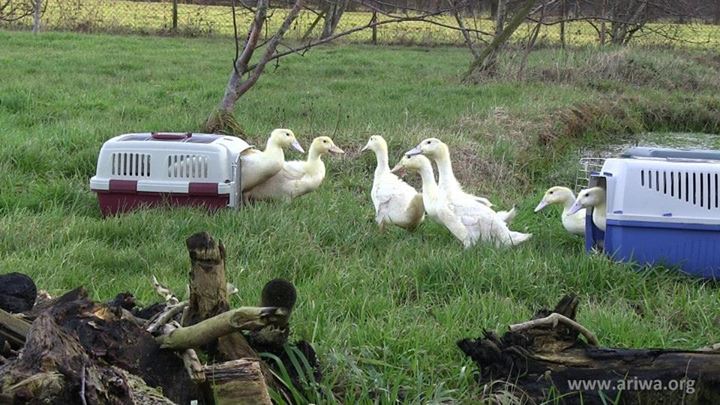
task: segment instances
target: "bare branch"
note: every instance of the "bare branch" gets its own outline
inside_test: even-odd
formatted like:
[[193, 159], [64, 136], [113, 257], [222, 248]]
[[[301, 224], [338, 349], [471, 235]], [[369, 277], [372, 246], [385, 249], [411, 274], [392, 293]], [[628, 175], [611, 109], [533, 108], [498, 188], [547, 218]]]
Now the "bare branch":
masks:
[[584, 336], [588, 343], [593, 346], [599, 346], [599, 342], [594, 334], [577, 322], [559, 313], [553, 313], [544, 318], [530, 320], [519, 324], [510, 325], [509, 327], [510, 331], [515, 332], [531, 329], [539, 327], [551, 326], [551, 328], [556, 328], [559, 323], [563, 323], [577, 331]]

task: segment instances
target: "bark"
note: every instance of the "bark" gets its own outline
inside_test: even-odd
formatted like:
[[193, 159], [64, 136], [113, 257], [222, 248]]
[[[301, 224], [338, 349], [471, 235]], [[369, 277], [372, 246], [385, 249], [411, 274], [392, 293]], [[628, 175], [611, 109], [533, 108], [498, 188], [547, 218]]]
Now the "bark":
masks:
[[322, 33], [320, 38], [325, 39], [330, 37], [334, 34], [339, 23], [348, 5], [349, 0], [328, 0], [327, 7], [324, 11], [324, 24]]
[[[550, 398], [561, 404], [604, 404], [609, 402], [624, 404], [680, 403], [691, 404], [720, 403], [720, 353], [714, 352], [688, 351], [668, 349], [623, 349], [595, 347], [578, 338], [580, 331], [589, 343], [596, 343], [594, 335], [574, 321], [578, 303], [577, 296], [565, 296], [553, 311], [541, 310], [533, 320], [519, 325], [514, 325], [501, 337], [486, 331], [481, 338], [460, 340], [458, 345], [464, 353], [473, 359], [480, 368], [480, 383], [488, 383], [500, 380], [510, 382], [505, 388], [521, 400], [540, 403]], [[609, 382], [615, 384], [603, 390], [579, 390], [570, 386], [579, 380]], [[654, 387], [682, 384], [684, 388], [675, 390], [651, 389], [638, 389], [638, 383], [651, 382]], [[621, 391], [623, 383], [627, 389]]]
[[[501, 46], [504, 45], [529, 14], [536, 0], [524, 0], [517, 10], [508, 24], [500, 32], [496, 34], [494, 39], [487, 46], [482, 49], [472, 63], [465, 79], [481, 74], [486, 74], [493, 75], [495, 71], [497, 59], [497, 54]], [[505, 25], [501, 22], [498, 22], [499, 25]]]
[[217, 405], [255, 404], [270, 405], [272, 402], [267, 389], [261, 370], [261, 364], [258, 360], [240, 359], [224, 363], [205, 366], [203, 370], [208, 380], [212, 381], [216, 401]]
[[42, 0], [35, 0], [34, 2], [33, 21], [33, 26], [32, 31], [33, 33], [37, 33], [40, 31], [41, 27], [42, 4]]

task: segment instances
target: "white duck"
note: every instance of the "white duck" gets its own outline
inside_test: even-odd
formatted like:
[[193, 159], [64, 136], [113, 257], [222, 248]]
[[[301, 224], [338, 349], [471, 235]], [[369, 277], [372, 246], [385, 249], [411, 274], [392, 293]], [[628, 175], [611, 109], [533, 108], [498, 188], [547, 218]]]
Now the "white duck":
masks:
[[562, 204], [563, 208], [561, 215], [561, 220], [564, 227], [569, 233], [579, 235], [584, 235], [585, 229], [585, 221], [586, 209], [581, 209], [574, 213], [570, 214], [569, 211], [575, 201], [575, 195], [569, 188], [565, 187], [555, 186], [547, 190], [542, 199], [535, 209], [536, 213], [548, 206], [554, 204]]
[[583, 208], [588, 208], [593, 207], [593, 212], [592, 219], [595, 226], [604, 232], [606, 229], [606, 191], [601, 187], [593, 187], [581, 191], [578, 195], [574, 203], [568, 211], [568, 214], [573, 214], [579, 211]]
[[315, 190], [319, 187], [325, 176], [325, 166], [321, 157], [328, 153], [344, 154], [344, 151], [335, 145], [330, 137], [322, 136], [314, 139], [310, 147], [307, 161], [288, 161], [284, 163], [282, 170], [264, 182], [245, 192], [243, 196], [246, 201], [253, 200], [262, 200], [279, 199], [290, 200]]
[[367, 143], [361, 151], [371, 150], [375, 153], [377, 162], [371, 193], [371, 197], [376, 213], [376, 221], [382, 231], [386, 224], [393, 224], [405, 229], [412, 230], [423, 221], [425, 212], [423, 204], [422, 194], [417, 192], [414, 188], [406, 183], [397, 176], [391, 172], [388, 161], [388, 145], [382, 136], [375, 135], [370, 137]]
[[[410, 156], [419, 154], [423, 154], [427, 156], [435, 162], [438, 168], [438, 181], [440, 189], [446, 192], [451, 199], [460, 196], [464, 198], [472, 198], [489, 207], [494, 206], [487, 198], [473, 195], [464, 191], [454, 175], [448, 146], [437, 138], [427, 138], [419, 143], [416, 147], [405, 153]], [[497, 214], [506, 222], [510, 221], [516, 216], [516, 211], [514, 207], [511, 211], [498, 211]]]
[[267, 180], [279, 172], [283, 168], [284, 160], [284, 149], [291, 146], [299, 152], [304, 153], [304, 150], [296, 139], [294, 133], [288, 129], [274, 129], [267, 141], [264, 152], [256, 149], [249, 149], [243, 152], [240, 157], [242, 166], [241, 175], [241, 183], [243, 191], [248, 190]]
[[430, 217], [443, 225], [468, 248], [474, 245], [479, 241], [491, 242], [496, 246], [514, 246], [527, 240], [533, 235], [516, 232], [509, 230], [506, 223], [491, 209], [472, 198], [463, 198], [457, 197], [451, 200], [444, 191], [439, 188], [435, 181], [431, 163], [424, 155], [406, 156], [393, 168], [393, 172], [405, 170], [419, 173], [422, 179], [422, 192], [425, 209]]

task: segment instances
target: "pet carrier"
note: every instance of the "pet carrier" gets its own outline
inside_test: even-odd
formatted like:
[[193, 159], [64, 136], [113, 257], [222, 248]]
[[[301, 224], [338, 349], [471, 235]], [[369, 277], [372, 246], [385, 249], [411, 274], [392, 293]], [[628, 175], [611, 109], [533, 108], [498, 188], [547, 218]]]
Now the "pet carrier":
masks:
[[660, 264], [680, 267], [684, 272], [703, 277], [720, 279], [720, 151], [702, 150], [684, 150], [636, 147], [628, 150], [618, 158], [607, 159], [600, 172], [591, 176], [590, 185], [605, 187], [607, 195], [607, 220], [604, 234], [593, 225], [589, 209], [586, 224], [586, 248], [602, 247], [606, 254], [620, 261], [631, 261], [643, 264]]
[[109, 215], [134, 209], [141, 206], [172, 205], [204, 206], [212, 210], [226, 206], [237, 207], [240, 203], [240, 154], [252, 146], [238, 138], [212, 134], [178, 133], [134, 133], [117, 136], [105, 142], [100, 151], [96, 174], [90, 181], [91, 190], [96, 191], [102, 215]]

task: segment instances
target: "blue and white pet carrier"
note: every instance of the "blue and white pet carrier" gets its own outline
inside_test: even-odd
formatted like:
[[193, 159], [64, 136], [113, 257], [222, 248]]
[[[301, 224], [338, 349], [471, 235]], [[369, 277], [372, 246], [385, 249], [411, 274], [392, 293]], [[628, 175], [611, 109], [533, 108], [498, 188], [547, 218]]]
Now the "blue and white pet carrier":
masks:
[[630, 148], [619, 158], [606, 159], [600, 172], [593, 175], [590, 180], [590, 186], [605, 186], [607, 194], [607, 221], [605, 234], [592, 224], [592, 210], [589, 210], [586, 222], [586, 248], [602, 247], [605, 253], [616, 260], [645, 264], [675, 266], [690, 274], [707, 278], [720, 279], [720, 151], [700, 150], [683, 150], [652, 148]]

